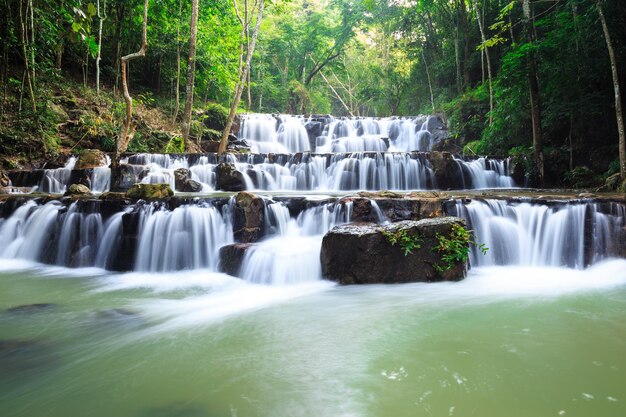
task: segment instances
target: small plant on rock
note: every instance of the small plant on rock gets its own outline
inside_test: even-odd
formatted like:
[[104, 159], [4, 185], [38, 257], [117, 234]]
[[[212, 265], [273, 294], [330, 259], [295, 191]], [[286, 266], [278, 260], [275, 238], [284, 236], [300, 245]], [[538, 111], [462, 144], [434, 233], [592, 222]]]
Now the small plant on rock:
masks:
[[405, 256], [413, 252], [413, 250], [420, 249], [421, 247], [422, 238], [416, 234], [411, 234], [406, 230], [398, 230], [394, 232], [387, 231], [383, 230], [382, 233], [385, 238], [392, 246], [399, 245]]
[[431, 249], [440, 253], [443, 264], [434, 264], [433, 266], [437, 272], [441, 273], [454, 267], [456, 263], [464, 263], [468, 261], [470, 252], [472, 247], [476, 247], [485, 255], [488, 249], [484, 243], [480, 244], [475, 241], [473, 231], [468, 229], [463, 226], [458, 224], [453, 224], [451, 233], [447, 236], [438, 233], [436, 236], [438, 240], [438, 245]]

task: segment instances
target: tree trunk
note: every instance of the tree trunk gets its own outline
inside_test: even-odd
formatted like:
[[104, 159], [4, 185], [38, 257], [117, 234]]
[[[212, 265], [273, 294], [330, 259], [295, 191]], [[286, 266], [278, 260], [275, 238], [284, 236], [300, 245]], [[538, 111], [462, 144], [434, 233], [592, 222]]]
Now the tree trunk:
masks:
[[104, 13], [101, 13], [100, 5], [100, 1], [97, 0], [97, 14], [99, 21], [98, 49], [97, 53], [96, 62], [96, 94], [99, 95], [100, 91], [100, 63], [101, 59], [102, 39], [103, 23], [106, 18], [106, 0], [105, 0], [103, 5]]
[[466, 0], [459, 0], [459, 7], [461, 24], [463, 32], [463, 83], [465, 88], [470, 85], [471, 80], [470, 69], [470, 57], [471, 53], [470, 46], [470, 37], [469, 26], [468, 22]]
[[194, 147], [190, 140], [189, 135], [192, 109], [193, 105], [194, 92], [195, 74], [196, 52], [197, 23], [198, 21], [198, 0], [192, 0], [192, 9], [190, 26], [189, 55], [187, 66], [186, 102], [183, 116], [182, 127], [185, 149], [187, 152], [191, 151]]
[[32, 81], [33, 87], [36, 83], [36, 79], [35, 58], [35, 52], [36, 44], [35, 40], [34, 23], [34, 17], [33, 4], [32, 0], [29, 0], [30, 16], [30, 26], [31, 46], [30, 44], [31, 60]]
[[476, 0], [475, 6], [476, 10], [478, 23], [482, 41], [483, 43], [483, 49], [485, 56], [487, 67], [488, 78], [489, 96], [490, 109], [489, 114], [489, 125], [491, 126], [493, 123], [493, 114], [494, 104], [493, 93], [492, 76], [491, 61], [488, 49], [486, 46], [486, 42], [487, 40], [484, 28], [484, 23], [482, 19], [482, 14], [480, 6]]
[[626, 181], [626, 137], [623, 117], [621, 96], [619, 84], [617, 62], [612, 41], [606, 20], [599, 0], [596, 4], [602, 26], [611, 64], [611, 68], [614, 92], [615, 96], [615, 105], [619, 139], [619, 152], [620, 174], [622, 181]]
[[115, 55], [113, 60], [115, 64], [115, 79], [113, 87], [114, 95], [116, 98], [118, 92], [119, 84], [119, 80], [121, 61], [121, 34], [123, 25], [125, 18], [125, 10], [126, 12], [125, 2], [118, 2], [117, 7], [117, 11], [116, 15], [117, 19], [115, 33]]
[[220, 155], [225, 152], [228, 142], [228, 138], [235, 116], [236, 112], [243, 90], [249, 69], [252, 57], [255, 47], [262, 19], [264, 7], [264, 0], [259, 0], [258, 9], [256, 20], [256, 24], [252, 36], [251, 44], [247, 47], [246, 62], [243, 71], [239, 79], [234, 92], [233, 101], [227, 121], [226, 127], [223, 132], [218, 151]]
[[177, 23], [177, 73], [176, 78], [175, 101], [175, 106], [172, 118], [172, 124], [175, 125], [179, 110], [180, 106], [180, 84], [181, 62], [180, 34], [180, 22], [182, 15], [182, 0], [179, 0], [179, 11]]
[[31, 107], [33, 112], [33, 116], [36, 117], [37, 113], [37, 108], [34, 93], [34, 88], [30, 70], [29, 66], [29, 62], [27, 50], [26, 25], [23, 10], [23, 1], [19, 0], [19, 9], [21, 28], [20, 35], [21, 33], [22, 52], [24, 60], [25, 72], [29, 93], [31, 103]]
[[[528, 67], [528, 74], [531, 108], [532, 130], [533, 138], [534, 158], [538, 176], [539, 185], [543, 187], [545, 179], [545, 174], [541, 120], [539, 86], [537, 76], [537, 65], [534, 53], [531, 53], [529, 58]], [[536, 41], [532, 18], [532, 14], [529, 0], [523, 0], [523, 9], [526, 25], [528, 40], [532, 45]]]
[[430, 73], [423, 46], [422, 49], [422, 57], [424, 62], [429, 88], [431, 104], [432, 105], [433, 113], [437, 112], [436, 111], [434, 100], [434, 96]]
[[134, 135], [135, 127], [132, 121], [132, 99], [129, 93], [127, 79], [127, 67], [130, 60], [145, 56], [147, 48], [147, 24], [148, 6], [149, 0], [144, 0], [144, 6], [142, 36], [142, 41], [139, 51], [125, 56], [121, 58], [121, 74], [123, 93], [126, 104], [126, 117], [119, 136], [116, 142], [116, 149], [113, 163], [116, 168], [121, 154], [125, 152]]

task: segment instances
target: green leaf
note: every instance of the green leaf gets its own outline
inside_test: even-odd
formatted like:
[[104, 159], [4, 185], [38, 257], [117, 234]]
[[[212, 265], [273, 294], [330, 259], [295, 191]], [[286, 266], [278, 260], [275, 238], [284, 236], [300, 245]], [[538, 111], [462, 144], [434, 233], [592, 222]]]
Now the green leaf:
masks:
[[75, 32], [79, 32], [81, 29], [81, 25], [77, 22], [73, 22], [72, 25], [72, 30]]
[[97, 14], [97, 10], [93, 3], [89, 3], [88, 6], [88, 12], [90, 16], [95, 16]]

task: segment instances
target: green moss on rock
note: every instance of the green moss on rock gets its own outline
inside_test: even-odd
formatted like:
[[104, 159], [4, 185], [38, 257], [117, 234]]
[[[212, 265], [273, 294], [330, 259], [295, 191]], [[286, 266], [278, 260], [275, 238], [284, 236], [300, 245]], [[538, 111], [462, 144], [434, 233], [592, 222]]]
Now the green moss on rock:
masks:
[[170, 184], [134, 184], [126, 193], [126, 198], [137, 199], [142, 199], [146, 200], [157, 199], [162, 199], [172, 197], [174, 194], [169, 185]]

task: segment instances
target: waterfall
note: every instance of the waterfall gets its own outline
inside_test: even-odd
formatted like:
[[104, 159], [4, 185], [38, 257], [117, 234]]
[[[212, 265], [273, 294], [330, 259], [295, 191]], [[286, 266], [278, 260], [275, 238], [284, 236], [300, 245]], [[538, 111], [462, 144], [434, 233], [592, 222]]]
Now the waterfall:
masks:
[[476, 242], [485, 244], [489, 249], [485, 256], [476, 250], [472, 251], [470, 262], [475, 266], [498, 265], [530, 265], [563, 266], [580, 269], [609, 256], [620, 253], [615, 246], [624, 224], [624, 206], [617, 206], [615, 214], [604, 214], [599, 212], [596, 204], [582, 203], [550, 206], [526, 203], [511, 203], [499, 200], [473, 201], [468, 204], [457, 202], [455, 210], [456, 214], [466, 218], [469, 226], [474, 232]]
[[281, 226], [276, 228], [278, 235], [254, 245], [247, 250], [242, 263], [241, 276], [244, 280], [259, 284], [282, 285], [316, 281], [321, 279], [321, 267], [319, 256], [323, 235], [329, 230], [336, 225], [349, 222], [351, 213], [350, 206], [329, 204], [308, 209], [302, 212], [296, 219], [288, 217], [288, 210], [282, 203], [272, 203], [267, 206], [275, 218], [281, 220]]
[[77, 159], [75, 156], [71, 156], [62, 168], [52, 169], [44, 169], [43, 176], [37, 187], [37, 191], [43, 192], [45, 193], [60, 194], [64, 193], [68, 184], [69, 184], [72, 171], [74, 169]]
[[[104, 224], [98, 206], [76, 202], [67, 207], [56, 201], [52, 201], [40, 206], [34, 201], [30, 200], [22, 205], [7, 219], [0, 223], [0, 258], [17, 258], [63, 266], [74, 267], [94, 266], [101, 245], [105, 244], [111, 235], [111, 223]], [[109, 245], [109, 253], [102, 256], [104, 267], [106, 260], [116, 248]]]
[[[219, 248], [234, 241], [233, 222], [235, 198], [219, 199], [183, 202], [177, 208], [163, 203], [139, 203], [128, 205], [122, 202], [82, 201], [66, 202], [52, 201], [42, 204], [34, 200], [17, 200], [0, 204], [0, 259], [21, 259], [68, 267], [100, 267], [105, 269], [162, 272], [195, 269], [217, 270]], [[485, 243], [489, 249], [486, 255], [472, 250], [470, 261], [473, 266], [506, 265], [528, 265], [565, 266], [580, 269], [609, 257], [624, 255], [626, 242], [626, 206], [620, 203], [588, 202], [537, 204], [499, 200], [456, 201], [448, 211], [466, 218], [478, 243]], [[265, 224], [264, 239], [249, 246], [243, 263], [242, 276], [251, 282], [285, 284], [319, 279], [319, 250], [322, 238], [333, 226], [351, 221], [353, 203], [323, 203], [312, 200], [291, 207], [291, 213], [287, 202], [267, 199], [265, 203]], [[388, 220], [373, 201], [372, 209], [377, 222], [383, 223]]]
[[[493, 188], [513, 188], [515, 185], [509, 171], [509, 159], [501, 160], [489, 159], [482, 157], [472, 161], [466, 161], [456, 158], [454, 159], [460, 167], [463, 173], [463, 180], [464, 188], [482, 189]], [[467, 187], [468, 181], [472, 187]]]
[[170, 211], [157, 204], [148, 205], [142, 214], [135, 267], [136, 270], [153, 272], [203, 268], [215, 270], [218, 264], [218, 251], [220, 247], [232, 241], [232, 226], [230, 222], [230, 217], [224, 218], [221, 211], [211, 205], [185, 205]]

